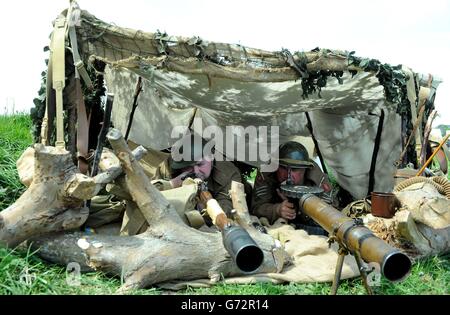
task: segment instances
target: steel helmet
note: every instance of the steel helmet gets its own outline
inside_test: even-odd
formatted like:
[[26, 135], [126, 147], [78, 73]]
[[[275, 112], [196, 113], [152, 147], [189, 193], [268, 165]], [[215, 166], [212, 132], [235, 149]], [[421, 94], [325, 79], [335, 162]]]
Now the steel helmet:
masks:
[[297, 142], [293, 141], [289, 141], [279, 147], [279, 164], [286, 167], [297, 168], [312, 168], [314, 165], [309, 158], [308, 150], [301, 144]]

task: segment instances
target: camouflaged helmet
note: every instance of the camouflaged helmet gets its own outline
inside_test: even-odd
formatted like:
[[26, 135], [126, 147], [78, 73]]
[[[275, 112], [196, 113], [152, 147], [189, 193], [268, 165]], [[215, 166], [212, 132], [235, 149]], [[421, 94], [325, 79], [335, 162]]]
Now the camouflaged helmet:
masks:
[[309, 158], [309, 155], [306, 148], [301, 144], [297, 142], [293, 141], [289, 141], [279, 147], [279, 164], [286, 167], [297, 168], [309, 168], [313, 167], [313, 164]]

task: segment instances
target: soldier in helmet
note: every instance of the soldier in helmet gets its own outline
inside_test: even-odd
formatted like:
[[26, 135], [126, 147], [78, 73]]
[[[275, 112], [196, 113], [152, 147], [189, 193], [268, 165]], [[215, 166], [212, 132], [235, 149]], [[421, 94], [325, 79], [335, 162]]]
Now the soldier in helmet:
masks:
[[285, 183], [294, 185], [317, 186], [321, 186], [325, 192], [331, 191], [331, 186], [318, 165], [310, 159], [307, 150], [301, 143], [290, 141], [280, 146], [279, 151], [279, 167], [276, 172], [270, 173], [262, 173], [258, 172], [253, 189], [251, 210], [253, 214], [259, 217], [266, 217], [271, 224], [278, 219], [281, 218], [291, 221], [296, 220], [297, 216], [297, 212], [294, 205], [280, 190], [280, 184]]
[[[206, 182], [210, 193], [218, 202], [226, 214], [230, 217], [233, 207], [229, 192], [232, 180], [241, 183], [242, 179], [240, 171], [232, 162], [226, 161], [218, 161], [214, 160], [214, 156], [213, 147], [204, 149], [209, 143], [197, 135], [191, 134], [186, 136], [172, 148], [172, 155], [166, 160], [162, 162], [157, 171], [155, 178], [161, 179], [153, 182], [160, 190], [176, 188], [181, 186], [183, 181], [187, 177], [192, 177], [199, 178]], [[183, 154], [190, 147], [190, 151], [187, 155]], [[208, 150], [212, 152], [204, 152]], [[177, 149], [179, 151], [174, 153]]]

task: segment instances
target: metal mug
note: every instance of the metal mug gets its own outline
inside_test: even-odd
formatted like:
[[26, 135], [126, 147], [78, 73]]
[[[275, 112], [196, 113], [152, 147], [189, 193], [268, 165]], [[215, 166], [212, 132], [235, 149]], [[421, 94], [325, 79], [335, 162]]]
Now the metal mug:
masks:
[[391, 218], [394, 216], [398, 206], [398, 201], [394, 193], [378, 192], [371, 192], [371, 212], [373, 216], [387, 218]]

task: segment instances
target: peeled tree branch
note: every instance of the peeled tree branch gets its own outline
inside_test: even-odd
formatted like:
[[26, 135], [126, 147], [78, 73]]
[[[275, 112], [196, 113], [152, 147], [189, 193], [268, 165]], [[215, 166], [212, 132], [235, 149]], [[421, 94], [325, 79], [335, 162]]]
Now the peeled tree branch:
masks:
[[[89, 236], [78, 233], [68, 233], [43, 237], [32, 240], [35, 248], [41, 248], [39, 255], [54, 263], [64, 264], [68, 261], [79, 262], [85, 270], [90, 268], [123, 277], [124, 281], [121, 291], [145, 287], [173, 280], [186, 280], [210, 278], [214, 282], [224, 277], [248, 274], [239, 269], [224, 247], [221, 233], [212, 233], [202, 232], [186, 225], [175, 209], [156, 187], [152, 185], [139, 163], [134, 157], [120, 132], [112, 128], [107, 137], [125, 173], [125, 181], [131, 197], [146, 220], [149, 226], [145, 232], [135, 236], [95, 235]], [[251, 235], [263, 252], [264, 259], [259, 268], [251, 273], [266, 273], [279, 272], [283, 267], [286, 256], [278, 254], [284, 250], [274, 240], [260, 233]]]
[[[29, 187], [15, 203], [0, 213], [0, 243], [9, 247], [14, 247], [32, 237], [52, 232], [74, 229], [82, 225], [86, 220], [89, 213], [88, 209], [83, 208], [83, 198], [89, 198], [96, 193], [94, 180], [86, 181], [77, 174], [77, 167], [73, 164], [70, 152], [62, 149], [36, 144], [34, 157], [35, 159], [33, 179]], [[83, 189], [71, 189], [72, 184], [81, 181]]]
[[[16, 202], [6, 209], [0, 212], [0, 243], [9, 247], [15, 247], [25, 240], [49, 233], [75, 229], [81, 226], [86, 221], [90, 211], [82, 206], [84, 201], [93, 198], [106, 184], [110, 183], [122, 173], [119, 160], [109, 151], [104, 150], [100, 164], [101, 173], [94, 177], [83, 175], [73, 163], [70, 152], [53, 147], [37, 144], [32, 148], [27, 149], [18, 162], [19, 173], [21, 180], [28, 188]], [[138, 147], [132, 154], [138, 160], [146, 150], [142, 147]]]

